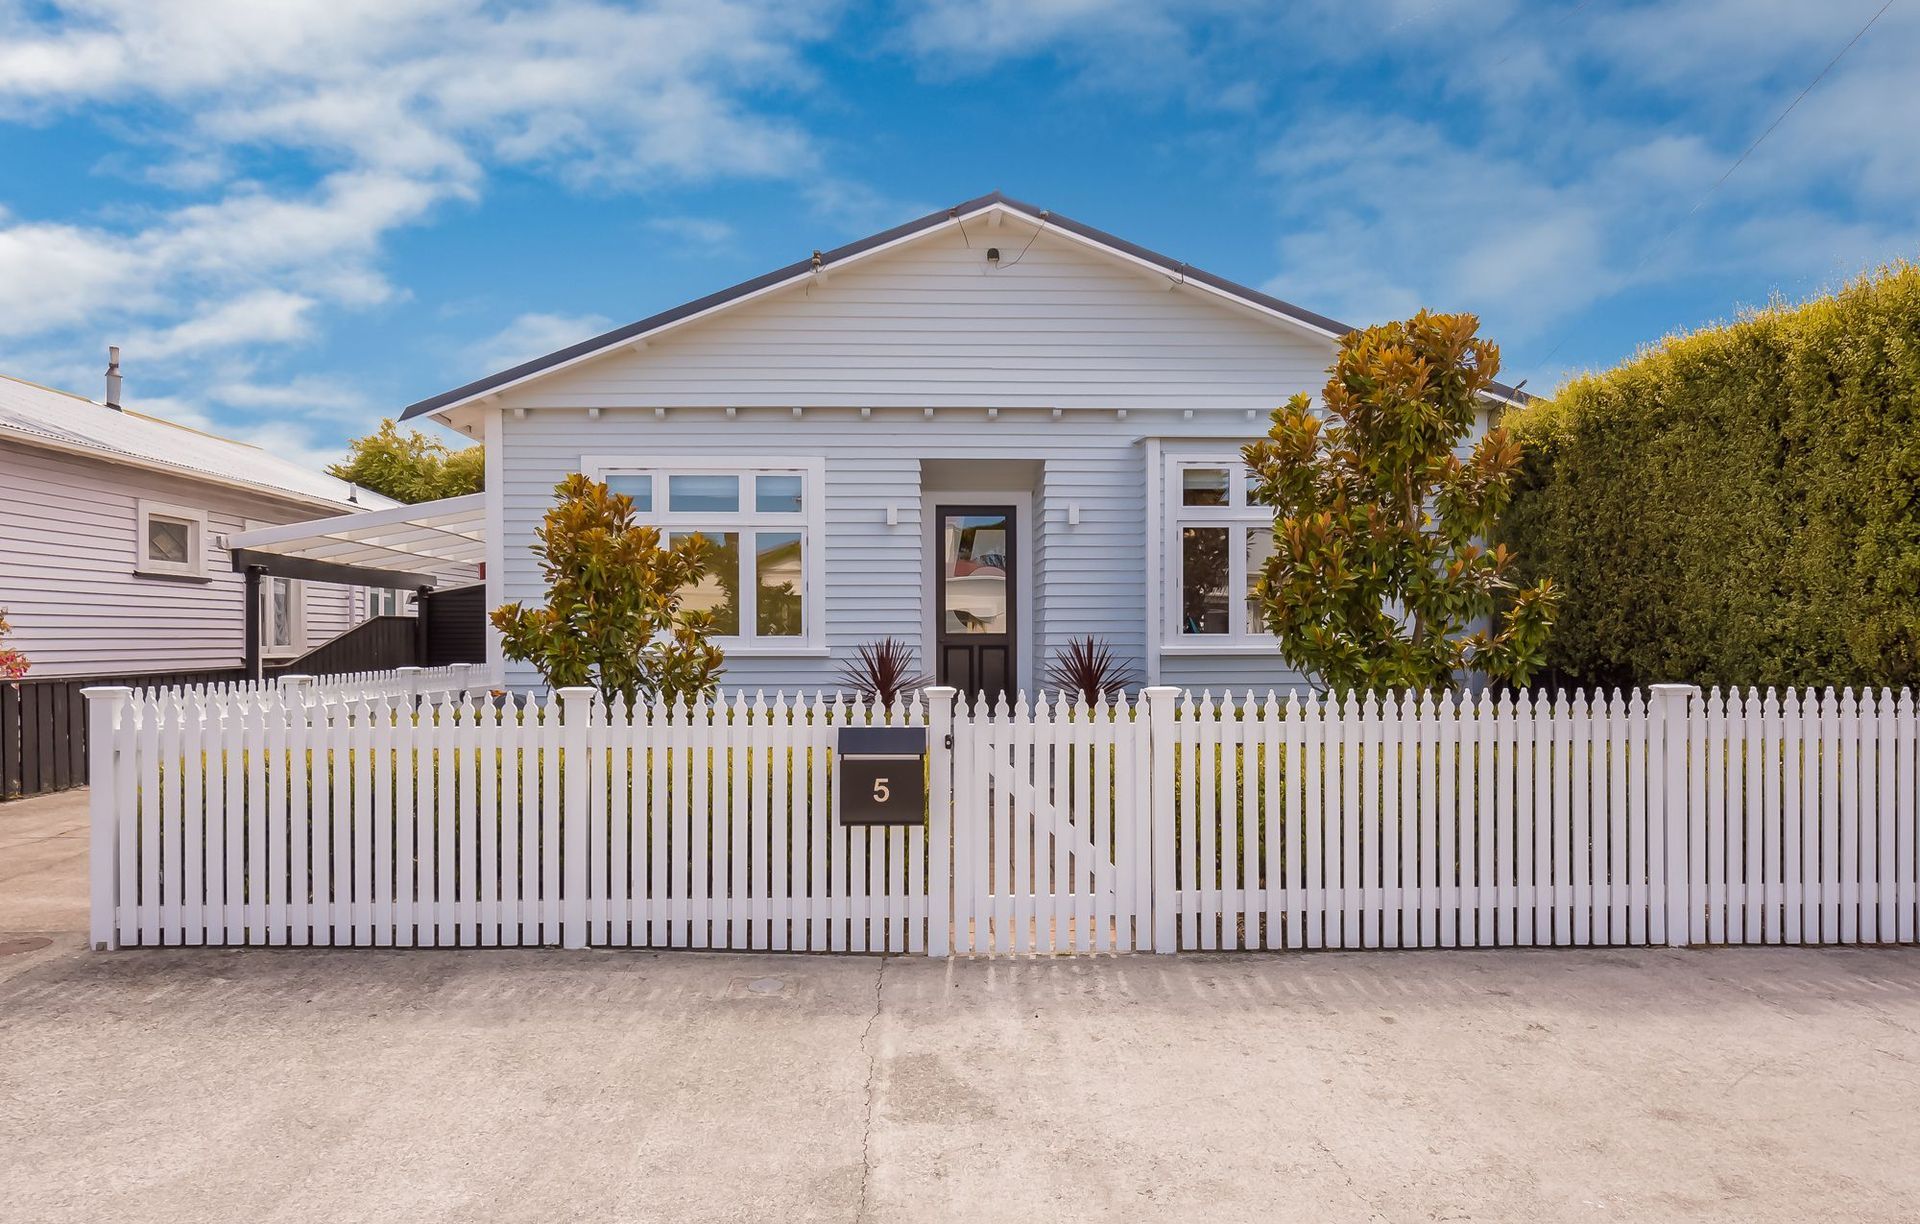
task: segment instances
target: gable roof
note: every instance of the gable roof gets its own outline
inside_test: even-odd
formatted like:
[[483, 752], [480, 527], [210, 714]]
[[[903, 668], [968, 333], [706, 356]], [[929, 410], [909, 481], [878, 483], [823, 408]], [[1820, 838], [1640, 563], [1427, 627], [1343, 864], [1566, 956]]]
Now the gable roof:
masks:
[[[402, 410], [402, 420], [444, 410], [639, 339], [680, 322], [730, 306], [805, 277], [987, 211], [999, 209], [1079, 239], [1125, 259], [1157, 269], [1180, 282], [1196, 284], [1325, 338], [1338, 339], [1356, 328], [1179, 261], [1073, 219], [1006, 196], [996, 191], [802, 260], [415, 403]], [[1489, 387], [1489, 397], [1517, 406], [1533, 397], [1496, 382]]]
[[398, 503], [367, 490], [358, 490], [356, 503], [348, 501], [352, 485], [272, 454], [256, 446], [228, 439], [129, 410], [116, 410], [83, 397], [0, 374], [0, 436], [56, 449], [89, 454], [111, 461], [180, 474], [233, 488], [342, 511], [390, 506]]

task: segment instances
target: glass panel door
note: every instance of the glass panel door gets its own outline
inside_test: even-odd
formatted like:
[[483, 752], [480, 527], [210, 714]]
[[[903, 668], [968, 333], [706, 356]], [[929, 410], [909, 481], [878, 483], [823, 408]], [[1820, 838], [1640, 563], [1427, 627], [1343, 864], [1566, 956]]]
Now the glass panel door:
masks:
[[1012, 694], [1015, 640], [1014, 509], [1008, 506], [941, 506], [934, 515], [940, 566], [937, 577], [937, 679], [969, 693]]

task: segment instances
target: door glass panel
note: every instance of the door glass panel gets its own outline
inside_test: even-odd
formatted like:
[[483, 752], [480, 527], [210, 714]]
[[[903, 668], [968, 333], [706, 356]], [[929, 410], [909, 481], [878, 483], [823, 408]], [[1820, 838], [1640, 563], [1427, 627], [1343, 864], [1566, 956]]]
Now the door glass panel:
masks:
[[756, 511], [764, 513], [800, 513], [803, 508], [803, 478], [796, 474], [760, 475], [755, 478]]
[[740, 509], [739, 476], [730, 474], [669, 474], [668, 479], [669, 510], [675, 513], [700, 512], [735, 513]]
[[1181, 634], [1229, 634], [1229, 529], [1224, 527], [1187, 527], [1182, 530], [1182, 609]]
[[944, 631], [949, 633], [1005, 634], [1010, 631], [1008, 600], [1010, 521], [1006, 514], [951, 514], [943, 519], [943, 582]]
[[[714, 633], [719, 636], [737, 636], [740, 632], [738, 593], [741, 579], [740, 533], [730, 531], [700, 531], [710, 545], [707, 573], [684, 592], [682, 607], [691, 611], [709, 611], [714, 613]], [[679, 541], [695, 533], [681, 532], [672, 534], [671, 541]]]
[[642, 514], [651, 513], [653, 508], [652, 490], [653, 478], [649, 475], [610, 475], [605, 482], [611, 492], [626, 495], [631, 498], [635, 511]]
[[1206, 468], [1184, 468], [1182, 472], [1182, 504], [1188, 506], [1202, 506], [1223, 507], [1229, 505], [1229, 475], [1226, 469]]
[[781, 637], [801, 636], [803, 632], [803, 545], [801, 533], [760, 531], [755, 534], [756, 596], [757, 633], [762, 636]]
[[1245, 531], [1247, 590], [1247, 612], [1245, 633], [1257, 635], [1266, 632], [1266, 626], [1255, 592], [1266, 563], [1273, 553], [1273, 532], [1264, 526], [1254, 526]]

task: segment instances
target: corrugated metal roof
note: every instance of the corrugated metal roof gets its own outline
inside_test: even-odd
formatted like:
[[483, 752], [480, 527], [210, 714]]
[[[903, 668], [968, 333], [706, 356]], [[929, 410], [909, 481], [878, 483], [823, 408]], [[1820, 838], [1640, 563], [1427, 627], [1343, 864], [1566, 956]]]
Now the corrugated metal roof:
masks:
[[348, 502], [349, 484], [275, 455], [256, 446], [216, 436], [132, 411], [116, 411], [89, 399], [0, 374], [0, 431], [65, 449], [81, 450], [143, 466], [174, 470], [219, 484], [350, 510], [393, 506], [395, 501], [363, 489], [357, 493], [358, 503]]

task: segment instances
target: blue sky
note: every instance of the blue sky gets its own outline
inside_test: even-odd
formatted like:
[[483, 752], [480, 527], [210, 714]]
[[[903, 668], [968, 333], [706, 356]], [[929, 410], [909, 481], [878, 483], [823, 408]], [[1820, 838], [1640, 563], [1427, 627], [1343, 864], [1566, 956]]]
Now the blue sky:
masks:
[[1432, 308], [1476, 311], [1505, 354], [1505, 377], [1544, 391], [1569, 370], [1615, 363], [1643, 344], [1780, 295], [1801, 297], [1920, 247], [1919, 3], [1896, 4], [1734, 176], [1689, 216], [1713, 184], [1884, 0], [1697, 0], [1675, 3], [1364, 0], [1272, 4], [1158, 0], [483, 2], [479, 0], [0, 0], [0, 371], [97, 396], [107, 343], [122, 344], [132, 405], [318, 460], [412, 400], [927, 211], [998, 189], [1355, 324]]

